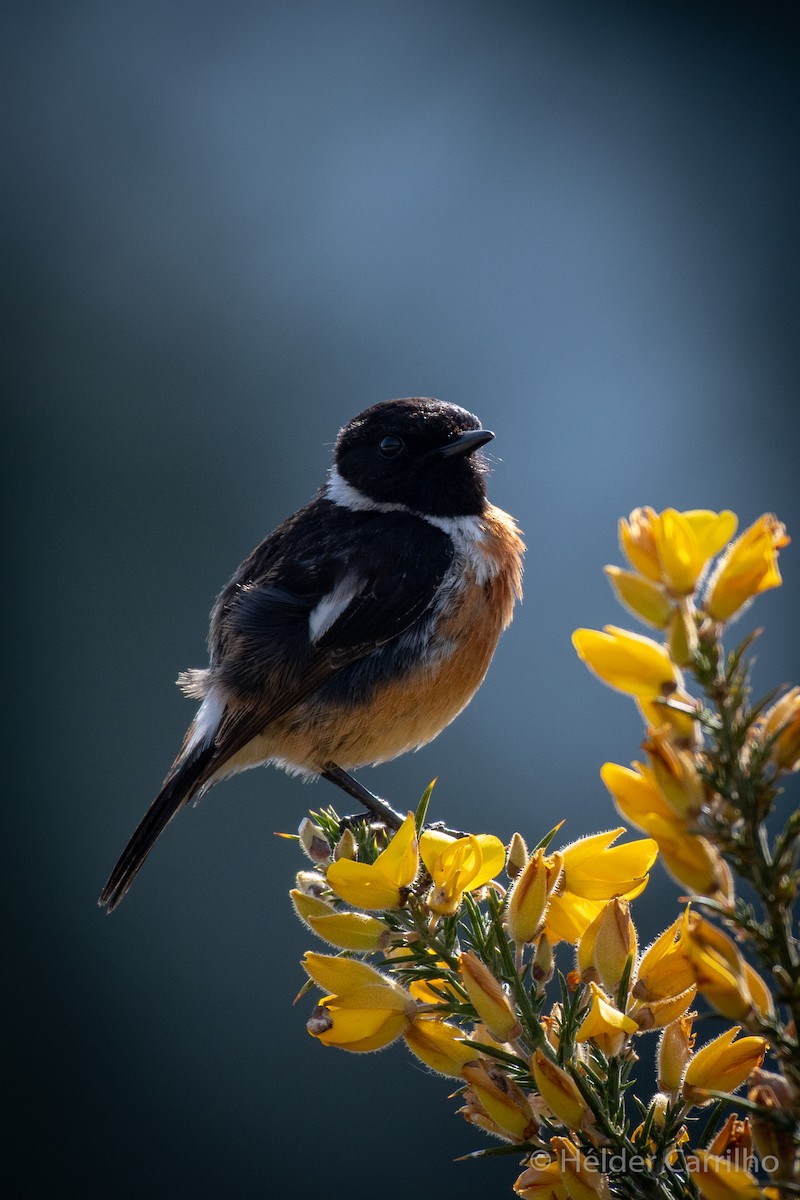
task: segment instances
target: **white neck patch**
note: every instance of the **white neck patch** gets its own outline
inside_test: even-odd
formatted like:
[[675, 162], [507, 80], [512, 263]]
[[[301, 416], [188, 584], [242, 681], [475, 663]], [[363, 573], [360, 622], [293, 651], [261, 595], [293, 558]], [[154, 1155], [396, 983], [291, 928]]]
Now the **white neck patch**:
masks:
[[336, 468], [332, 466], [326, 489], [326, 497], [334, 503], [354, 511], [403, 512], [420, 518], [440, 529], [452, 538], [458, 557], [467, 560], [474, 572], [477, 581], [481, 586], [496, 575], [500, 569], [496, 559], [485, 551], [486, 530], [479, 516], [468, 516], [444, 517], [419, 512], [402, 503], [382, 502], [375, 501], [345, 480]]
[[409, 513], [413, 511], [407, 506], [401, 503], [379, 502], [372, 499], [348, 482], [341, 476], [336, 467], [332, 467], [326, 487], [326, 495], [328, 499], [340, 506], [345, 507], [353, 511], [371, 511], [388, 512], [399, 511]]

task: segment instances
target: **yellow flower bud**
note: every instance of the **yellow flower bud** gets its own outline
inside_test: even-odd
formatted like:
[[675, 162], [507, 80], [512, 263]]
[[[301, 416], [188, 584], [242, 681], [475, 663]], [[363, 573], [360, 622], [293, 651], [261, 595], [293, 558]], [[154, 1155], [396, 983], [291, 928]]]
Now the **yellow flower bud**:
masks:
[[778, 551], [790, 542], [784, 526], [773, 514], [764, 514], [732, 543], [720, 559], [709, 581], [704, 604], [705, 611], [715, 620], [725, 622], [738, 612], [745, 603], [763, 591], [779, 586], [782, 582], [777, 562]]
[[330, 846], [322, 829], [306, 816], [301, 822], [298, 831], [300, 845], [307, 856], [314, 862], [327, 862], [331, 856]]
[[679, 1017], [664, 1028], [659, 1043], [657, 1062], [658, 1072], [657, 1076], [659, 1089], [674, 1100], [678, 1095], [686, 1068], [691, 1060], [696, 1035], [692, 1031], [693, 1021], [697, 1014], [692, 1012]]
[[611, 1200], [611, 1193], [607, 1177], [591, 1164], [584, 1153], [577, 1148], [569, 1139], [561, 1137], [553, 1137], [550, 1142], [551, 1148], [557, 1155], [563, 1181], [566, 1187], [570, 1200]]
[[462, 1069], [462, 1075], [469, 1085], [469, 1089], [465, 1096], [468, 1104], [461, 1111], [467, 1120], [472, 1120], [469, 1111], [470, 1107], [482, 1109], [494, 1124], [499, 1135], [515, 1143], [524, 1142], [536, 1133], [538, 1125], [527, 1097], [498, 1064], [487, 1061], [467, 1063]]
[[542, 1050], [538, 1049], [533, 1054], [531, 1060], [531, 1068], [538, 1090], [550, 1111], [570, 1130], [581, 1130], [586, 1120], [592, 1115], [575, 1082], [569, 1074], [544, 1054]]
[[335, 847], [333, 856], [335, 861], [342, 859], [346, 859], [355, 860], [358, 856], [358, 848], [355, 836], [351, 829], [346, 828], [342, 833]]
[[515, 831], [509, 844], [506, 860], [506, 872], [509, 878], [513, 880], [518, 876], [525, 866], [529, 857], [528, 849], [525, 841], [521, 834]]
[[744, 966], [745, 981], [754, 1009], [763, 1017], [769, 1018], [774, 1016], [774, 1007], [772, 994], [767, 984], [749, 963], [745, 961]]
[[637, 934], [630, 915], [630, 906], [627, 900], [617, 897], [607, 902], [581, 938], [578, 948], [578, 965], [583, 978], [598, 981], [611, 993], [618, 988], [629, 959], [635, 961], [637, 953]]
[[538, 940], [535, 951], [532, 966], [532, 977], [537, 984], [546, 984], [552, 977], [554, 973], [554, 957], [553, 948], [548, 938], [543, 933]]
[[391, 929], [382, 921], [362, 913], [342, 912], [323, 901], [294, 889], [290, 894], [296, 912], [308, 927], [325, 940], [341, 949], [358, 952], [364, 952], [386, 948], [391, 935]]
[[701, 1105], [709, 1100], [709, 1091], [730, 1093], [744, 1083], [748, 1077], [762, 1062], [768, 1045], [765, 1038], [750, 1036], [735, 1040], [742, 1027], [737, 1025], [726, 1030], [715, 1039], [702, 1047], [694, 1056], [687, 1067], [681, 1088], [685, 1099], [690, 1104]]
[[408, 1047], [418, 1058], [435, 1071], [446, 1076], [460, 1079], [463, 1065], [475, 1061], [480, 1053], [465, 1038], [464, 1031], [453, 1025], [438, 1019], [419, 1018], [405, 1032], [403, 1036]]
[[296, 889], [306, 895], [320, 897], [328, 891], [326, 881], [322, 875], [315, 871], [299, 871], [295, 878], [295, 883]]
[[691, 666], [698, 648], [698, 631], [693, 613], [684, 601], [673, 612], [668, 628], [667, 643], [671, 660], [681, 667]]
[[500, 1043], [504, 1043], [518, 1036], [521, 1030], [517, 1015], [501, 985], [481, 960], [471, 952], [461, 954], [460, 963], [460, 975], [471, 1002], [480, 1019], [491, 1033]]
[[550, 896], [560, 879], [563, 863], [561, 855], [557, 853], [549, 857], [541, 847], [532, 855], [512, 886], [505, 915], [505, 923], [509, 935], [515, 942], [524, 943], [533, 941], [541, 930]]
[[770, 760], [782, 771], [796, 771], [800, 766], [800, 687], [792, 687], [764, 716], [761, 738], [765, 741], [774, 738], [769, 754]]

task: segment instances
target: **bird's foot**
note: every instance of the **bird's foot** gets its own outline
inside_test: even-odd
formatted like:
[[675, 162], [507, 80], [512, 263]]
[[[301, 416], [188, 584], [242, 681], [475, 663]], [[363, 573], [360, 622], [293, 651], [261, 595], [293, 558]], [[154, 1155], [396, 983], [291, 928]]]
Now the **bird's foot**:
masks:
[[387, 802], [373, 794], [348, 773], [332, 762], [321, 773], [322, 777], [333, 783], [364, 806], [365, 812], [344, 818], [340, 822], [342, 828], [352, 827], [352, 825], [375, 820], [394, 830], [398, 830], [403, 823], [404, 817], [394, 810]]
[[[396, 830], [400, 828], [404, 818], [385, 801], [372, 793], [347, 772], [331, 762], [321, 773], [322, 777], [333, 783], [364, 806], [365, 811], [341, 818], [339, 826], [342, 830], [373, 821], [379, 822], [391, 829]], [[450, 829], [442, 821], [429, 823], [428, 828], [444, 834], [455, 839], [466, 837], [467, 833]]]

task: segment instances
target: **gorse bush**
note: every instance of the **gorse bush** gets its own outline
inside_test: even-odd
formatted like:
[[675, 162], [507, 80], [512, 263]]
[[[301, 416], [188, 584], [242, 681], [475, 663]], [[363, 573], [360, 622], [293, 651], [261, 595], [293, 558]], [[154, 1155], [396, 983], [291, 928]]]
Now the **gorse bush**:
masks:
[[[722, 644], [729, 624], [759, 592], [779, 585], [778, 551], [789, 542], [781, 522], [766, 514], [732, 542], [738, 521], [733, 513], [643, 509], [620, 522], [620, 541], [630, 567], [605, 569], [622, 604], [657, 633], [652, 638], [616, 627], [577, 630], [572, 640], [580, 657], [602, 681], [634, 698], [646, 724], [641, 758], [630, 767], [606, 762], [600, 775], [623, 819], [646, 836], [625, 840], [622, 826], [561, 845], [558, 825], [530, 848], [518, 833], [507, 847], [491, 834], [455, 836], [424, 826], [431, 788], [395, 834], [369, 824], [343, 830], [331, 809], [304, 820], [298, 837], [312, 865], [299, 873], [291, 897], [298, 915], [335, 953], [308, 952], [304, 969], [325, 994], [308, 1019], [308, 1031], [324, 1044], [355, 1052], [377, 1050], [399, 1039], [432, 1070], [459, 1081], [461, 1116], [504, 1144], [475, 1154], [513, 1153], [522, 1165], [512, 1189], [521, 1197], [558, 1200], [603, 1197], [779, 1197], [799, 1194], [800, 1064], [800, 967], [795, 930], [800, 809], [770, 822], [786, 776], [800, 767], [800, 687], [750, 701], [748, 639], [729, 653]], [[649, 947], [641, 949], [632, 911], [658, 855], [682, 891], [679, 914]], [[658, 1038], [655, 1080], [636, 1076], [640, 1038]], [[724, 1017], [724, 1031], [701, 1045], [694, 1025], [705, 1010]]]

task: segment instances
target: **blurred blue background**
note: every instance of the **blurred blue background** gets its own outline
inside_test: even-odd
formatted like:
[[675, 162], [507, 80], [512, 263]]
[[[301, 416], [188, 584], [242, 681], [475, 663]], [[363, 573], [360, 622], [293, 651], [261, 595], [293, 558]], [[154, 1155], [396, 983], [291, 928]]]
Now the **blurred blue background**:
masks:
[[[765, 596], [740, 625], [765, 624], [756, 677], [759, 688], [800, 677], [797, 625], [799, 570], [797, 8], [787, 5], [488, 2], [82, 2], [15, 6], [7, 34], [8, 78], [16, 83], [4, 197], [14, 377], [6, 466], [15, 540], [7, 653], [15, 672], [5, 882], [15, 917], [9, 1025], [19, 1067], [12, 1084], [19, 1196], [211, 1197], [313, 1194], [402, 1198], [423, 1183], [430, 1195], [508, 1195], [515, 1159], [452, 1166], [451, 1158], [487, 1144], [455, 1115], [449, 1082], [426, 1074], [401, 1048], [362, 1058], [325, 1050], [306, 1035], [299, 959], [312, 940], [292, 915], [286, 894], [301, 859], [274, 831], [294, 831], [307, 806], [339, 801], [335, 790], [260, 770], [226, 783], [172, 824], [120, 911], [108, 920], [94, 906], [100, 887], [176, 751], [192, 710], [172, 684], [180, 668], [203, 664], [207, 616], [213, 597], [247, 551], [321, 482], [337, 428], [365, 405], [397, 395], [435, 395], [472, 409], [494, 430], [492, 498], [519, 518], [529, 541], [526, 598], [476, 701], [432, 746], [361, 777], [404, 807], [438, 774], [433, 816], [506, 837], [519, 828], [532, 842], [562, 817], [570, 838], [618, 823], [597, 775], [602, 761], [635, 758], [642, 730], [632, 703], [600, 688], [573, 656], [571, 629], [621, 620], [600, 568], [617, 560], [615, 521], [638, 504], [735, 508], [744, 522], [776, 509], [797, 539], [782, 557], [786, 588]], [[676, 890], [659, 869], [639, 908], [643, 936], [653, 936], [675, 910]]]

